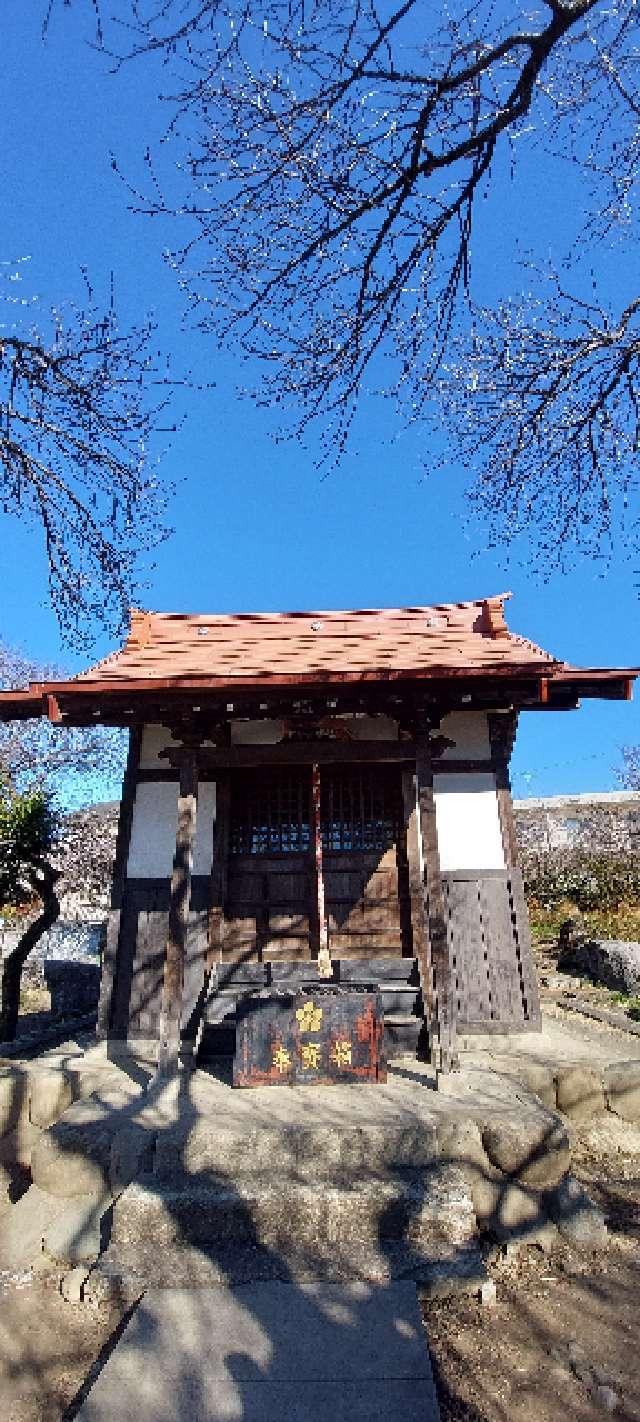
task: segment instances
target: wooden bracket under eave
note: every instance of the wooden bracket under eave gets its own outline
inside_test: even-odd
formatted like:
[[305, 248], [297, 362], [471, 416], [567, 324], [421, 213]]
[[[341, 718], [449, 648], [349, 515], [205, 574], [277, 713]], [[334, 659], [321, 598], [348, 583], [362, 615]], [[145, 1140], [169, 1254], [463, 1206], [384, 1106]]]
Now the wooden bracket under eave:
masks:
[[629, 677], [624, 680], [624, 699], [630, 702], [633, 698], [633, 688], [634, 678]]
[[549, 678], [541, 676], [539, 686], [539, 693], [540, 701], [543, 705], [547, 705], [549, 700]]
[[62, 722], [62, 714], [57, 697], [49, 693], [46, 698], [47, 712], [48, 719], [54, 724], [58, 724]]

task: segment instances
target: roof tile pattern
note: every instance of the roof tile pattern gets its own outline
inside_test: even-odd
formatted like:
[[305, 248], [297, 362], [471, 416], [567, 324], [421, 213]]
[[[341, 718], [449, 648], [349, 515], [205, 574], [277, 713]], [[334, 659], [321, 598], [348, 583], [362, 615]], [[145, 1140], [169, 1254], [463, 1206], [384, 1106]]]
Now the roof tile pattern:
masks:
[[196, 615], [132, 612], [130, 636], [124, 646], [81, 675], [75, 681], [117, 685], [134, 681], [223, 679], [233, 685], [234, 679], [258, 682], [280, 678], [329, 679], [345, 674], [374, 675], [483, 670], [492, 671], [514, 667], [552, 669], [558, 661], [533, 643], [509, 631], [504, 620], [503, 596], [476, 601], [406, 608], [278, 614]]

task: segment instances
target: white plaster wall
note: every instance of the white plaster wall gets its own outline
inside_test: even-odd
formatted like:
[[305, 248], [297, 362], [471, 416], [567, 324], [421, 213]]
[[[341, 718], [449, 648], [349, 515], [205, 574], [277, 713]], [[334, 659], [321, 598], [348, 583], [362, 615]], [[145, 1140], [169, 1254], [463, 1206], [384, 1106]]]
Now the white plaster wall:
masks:
[[276, 744], [282, 740], [284, 733], [284, 722], [279, 719], [269, 719], [261, 720], [231, 721], [231, 745], [247, 745]]
[[351, 736], [354, 740], [367, 740], [396, 741], [398, 737], [398, 725], [396, 721], [389, 717], [383, 715], [375, 716], [344, 715], [339, 717], [348, 729]]
[[139, 765], [142, 769], [160, 768], [168, 768], [168, 763], [166, 759], [160, 759], [159, 752], [167, 746], [176, 746], [176, 742], [172, 740], [171, 731], [160, 724], [148, 723], [143, 728], [141, 749]]
[[496, 792], [495, 777], [490, 773], [445, 773], [434, 776], [434, 790], [441, 871], [501, 869], [505, 866]]
[[476, 710], [452, 712], [443, 717], [436, 735], [442, 734], [455, 742], [454, 746], [446, 749], [442, 754], [444, 760], [490, 759], [491, 751], [487, 714]]
[[[142, 878], [168, 878], [171, 874], [176, 842], [178, 791], [177, 782], [144, 782], [137, 787], [134, 806], [127, 872], [129, 877]], [[205, 875], [211, 872], [216, 798], [216, 787], [214, 782], [203, 782], [199, 785], [193, 868], [193, 874]]]

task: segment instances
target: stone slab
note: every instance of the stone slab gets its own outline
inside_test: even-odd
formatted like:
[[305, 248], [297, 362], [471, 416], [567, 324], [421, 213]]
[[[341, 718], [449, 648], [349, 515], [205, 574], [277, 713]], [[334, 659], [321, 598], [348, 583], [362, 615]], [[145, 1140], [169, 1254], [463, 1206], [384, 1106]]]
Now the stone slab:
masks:
[[95, 1260], [99, 1256], [101, 1245], [101, 1223], [104, 1212], [109, 1202], [102, 1197], [86, 1196], [66, 1202], [58, 1197], [58, 1203], [64, 1206], [44, 1231], [43, 1244], [45, 1252], [55, 1260], [74, 1265]]
[[77, 1414], [78, 1422], [112, 1422], [113, 1417], [135, 1415], [138, 1422], [239, 1422], [381, 1422], [402, 1417], [404, 1422], [438, 1422], [439, 1411], [415, 1286], [404, 1282], [377, 1288], [361, 1284], [292, 1284], [271, 1282], [236, 1288], [149, 1291], [135, 1310], [125, 1331]]
[[27, 1267], [35, 1262], [42, 1253], [44, 1234], [60, 1213], [64, 1202], [31, 1185], [21, 1198], [3, 1213], [0, 1231], [0, 1271]]

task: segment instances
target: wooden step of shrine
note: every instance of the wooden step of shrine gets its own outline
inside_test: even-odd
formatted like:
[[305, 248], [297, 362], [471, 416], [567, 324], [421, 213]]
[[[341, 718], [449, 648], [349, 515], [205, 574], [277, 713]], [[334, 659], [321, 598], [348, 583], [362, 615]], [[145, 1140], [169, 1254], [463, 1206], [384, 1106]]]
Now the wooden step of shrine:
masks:
[[[327, 980], [318, 978], [314, 960], [304, 962], [220, 965], [212, 977], [203, 1013], [203, 1023], [198, 1058], [203, 1063], [234, 1056], [237, 1003], [251, 993], [271, 987], [276, 991], [313, 990], [313, 985], [326, 986]], [[421, 996], [417, 976], [417, 959], [394, 957], [333, 960], [333, 982], [348, 984], [375, 984], [380, 991], [385, 1022], [385, 1049], [388, 1056], [422, 1052], [425, 1046]]]

